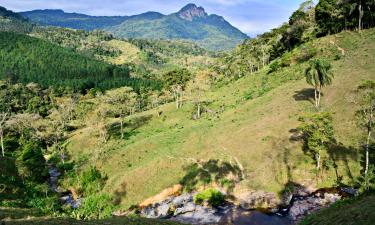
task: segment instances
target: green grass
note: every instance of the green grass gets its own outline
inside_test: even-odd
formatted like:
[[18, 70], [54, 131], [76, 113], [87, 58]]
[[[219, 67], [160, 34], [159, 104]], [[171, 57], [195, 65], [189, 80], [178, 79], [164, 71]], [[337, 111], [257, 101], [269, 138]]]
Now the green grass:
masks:
[[305, 218], [300, 224], [301, 225], [357, 225], [370, 225], [374, 224], [375, 218], [374, 209], [375, 211], [375, 195], [371, 195], [369, 196], [363, 196], [357, 199], [351, 200], [347, 200], [339, 202], [330, 207], [331, 208], [324, 209]]
[[[142, 121], [140, 126], [127, 129], [128, 135], [126, 141], [113, 138], [105, 145], [97, 145], [95, 130], [89, 127], [76, 132], [69, 141], [68, 149], [73, 159], [86, 156], [90, 159], [96, 149], [101, 149], [102, 153], [101, 158], [94, 162], [109, 178], [105, 190], [112, 193], [119, 191], [120, 187], [126, 187], [122, 199], [121, 207], [126, 208], [156, 194], [180, 181], [186, 173], [184, 167], [195, 160], [222, 159], [228, 161], [238, 160], [244, 168], [245, 178], [241, 183], [241, 187], [278, 193], [283, 191], [289, 180], [308, 186], [319, 187], [330, 186], [337, 182], [333, 168], [317, 179], [314, 170], [314, 161], [302, 152], [300, 143], [290, 141], [290, 131], [298, 126], [298, 117], [304, 113], [315, 111], [313, 105], [306, 97], [309, 87], [303, 78], [304, 64], [295, 63], [269, 75], [266, 70], [244, 77], [234, 82], [216, 87], [206, 95], [206, 99], [212, 102], [208, 108], [219, 111], [221, 104], [225, 108], [224, 112], [215, 116], [207, 114], [198, 122], [191, 119], [193, 105], [187, 100], [182, 110], [176, 110], [173, 103], [128, 118], [129, 121]], [[351, 92], [365, 79], [375, 79], [375, 46], [373, 41], [375, 37], [375, 29], [360, 33], [346, 32], [314, 41], [313, 45], [319, 50], [319, 54], [333, 57], [338, 51], [331, 41], [346, 50], [345, 56], [336, 61], [332, 60], [335, 78], [332, 86], [325, 88], [322, 103], [322, 109], [333, 113], [336, 136], [343, 148], [335, 152], [334, 157], [338, 166], [338, 174], [344, 177], [344, 182], [351, 184], [355, 176], [359, 174], [360, 168], [358, 147], [359, 131], [353, 121], [355, 108], [349, 101]], [[256, 92], [255, 98], [246, 100], [245, 95], [249, 92]], [[157, 111], [163, 111], [163, 115], [158, 118]]]

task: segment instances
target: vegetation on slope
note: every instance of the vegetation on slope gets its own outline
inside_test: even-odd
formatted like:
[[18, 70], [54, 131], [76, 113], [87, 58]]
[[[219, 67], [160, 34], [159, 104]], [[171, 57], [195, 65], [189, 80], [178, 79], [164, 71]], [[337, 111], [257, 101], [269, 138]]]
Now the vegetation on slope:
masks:
[[[291, 184], [318, 187], [345, 185], [360, 187], [366, 190], [374, 186], [374, 171], [367, 156], [363, 167], [361, 163], [363, 153], [368, 152], [373, 141], [371, 115], [370, 122], [355, 124], [359, 119], [374, 111], [375, 82], [369, 81], [362, 85], [365, 80], [373, 80], [375, 49], [373, 42], [375, 31], [371, 29], [358, 32], [348, 31], [316, 39], [320, 33], [315, 29], [323, 29], [315, 15], [320, 10], [309, 1], [293, 14], [289, 23], [242, 45], [232, 53], [223, 57], [213, 69], [202, 69], [202, 65], [193, 69], [176, 67], [160, 74], [164, 83], [163, 92], [140, 89], [136, 95], [132, 89], [124, 87], [103, 92], [92, 90], [86, 93], [61, 93], [56, 96], [54, 90], [42, 88], [35, 84], [25, 85], [11, 82], [18, 78], [9, 73], [6, 81], [1, 84], [0, 137], [4, 142], [2, 159], [9, 164], [0, 168], [6, 170], [5, 176], [0, 177], [1, 190], [10, 193], [9, 188], [18, 187], [14, 195], [1, 195], [1, 205], [39, 208], [46, 214], [94, 220], [109, 217], [113, 210], [126, 209], [172, 185], [179, 183], [185, 185], [185, 192], [218, 185], [231, 193], [242, 189], [246, 191], [259, 190], [281, 194], [291, 190]], [[71, 44], [75, 51], [59, 48], [72, 54], [87, 48], [85, 43], [79, 43], [75, 37], [83, 36], [86, 41], [93, 37], [94, 48], [88, 47], [94, 56], [108, 60], [126, 60], [122, 52], [102, 52], [103, 48], [95, 41], [111, 43], [113, 48], [122, 46], [123, 41], [112, 39], [101, 32], [88, 34], [84, 32], [63, 30], [62, 35], [53, 33], [42, 37], [63, 46]], [[84, 198], [83, 206], [77, 209], [57, 204], [57, 193], [51, 191], [46, 182], [47, 172], [52, 164], [62, 173], [59, 187]], [[155, 45], [143, 40], [137, 41], [131, 40], [130, 46], [142, 53], [159, 51], [168, 56], [155, 46], [170, 48], [168, 42], [159, 42]], [[208, 191], [202, 193], [201, 199], [222, 198]], [[372, 17], [366, 16], [362, 24], [358, 21], [358, 31], [365, 24], [371, 24]], [[44, 43], [38, 39], [5, 33], [13, 36]], [[361, 90], [365, 94], [359, 103], [356, 98]], [[352, 22], [357, 19], [339, 11]], [[190, 14], [183, 14], [184, 19], [194, 20]], [[150, 57], [156, 65], [160, 63], [157, 57]], [[324, 7], [337, 6], [335, 1]], [[167, 103], [175, 99], [176, 106]], [[368, 136], [367, 141], [362, 140], [366, 132]], [[72, 39], [62, 37], [74, 34]], [[201, 11], [200, 16], [205, 17], [205, 13]], [[259, 49], [254, 52], [247, 49]], [[308, 84], [302, 79], [307, 78]]]
[[[315, 112], [315, 105], [310, 103], [312, 91], [303, 79], [306, 63], [299, 63], [293, 59], [298, 58], [301, 52], [306, 46], [302, 46], [287, 54], [295, 63], [271, 73], [264, 70], [242, 78], [233, 83], [229, 83], [204, 94], [204, 106], [202, 119], [198, 121], [190, 120], [195, 109], [193, 98], [190, 104], [189, 95], [184, 97], [185, 106], [177, 111], [173, 105], [168, 105], [128, 118], [126, 130], [128, 134], [126, 141], [112, 138], [102, 147], [100, 160], [96, 161], [99, 168], [109, 175], [106, 191], [115, 191], [122, 187], [126, 187], [126, 195], [122, 195], [122, 203], [125, 208], [159, 192], [165, 188], [177, 183], [188, 173], [183, 167], [190, 164], [192, 159], [199, 160], [222, 159], [227, 161], [237, 159], [244, 168], [246, 178], [240, 184], [250, 189], [282, 192], [289, 180], [303, 184], [323, 187], [334, 185], [338, 180], [334, 168], [326, 169], [324, 173], [317, 178], [314, 160], [304, 154], [298, 142], [288, 141], [291, 136], [290, 131], [298, 127], [298, 119], [303, 112]], [[333, 123], [338, 145], [337, 150], [332, 156], [336, 161], [338, 173], [344, 183], [351, 184], [354, 177], [359, 175], [360, 168], [359, 161], [360, 153], [356, 150], [359, 131], [352, 122], [354, 115], [354, 108], [343, 96], [358, 86], [365, 79], [371, 79], [375, 69], [371, 64], [375, 54], [372, 40], [375, 30], [368, 30], [359, 35], [351, 31], [317, 40], [307, 45], [318, 49], [319, 55], [327, 57], [333, 65], [335, 78], [332, 88], [324, 88], [323, 109], [333, 114]], [[73, 136], [68, 146], [69, 152], [74, 159], [84, 158], [91, 159], [94, 128], [87, 127]], [[346, 50], [343, 57], [337, 46]], [[160, 118], [157, 112], [162, 112]], [[275, 163], [269, 165], [270, 160]]]
[[33, 82], [38, 83], [44, 87], [54, 86], [55, 87], [69, 87], [74, 90], [79, 91], [84, 91], [92, 88], [107, 89], [123, 86], [131, 86], [138, 90], [141, 87], [158, 87], [158, 83], [142, 80], [129, 78], [129, 68], [125, 66], [115, 66], [83, 56], [74, 52], [35, 38], [29, 37], [25, 35], [2, 32], [0, 34], [0, 52], [1, 62], [0, 77], [3, 79], [8, 79], [15, 83], [16, 82], [28, 83]]
[[33, 27], [33, 25], [29, 23], [27, 19], [18, 14], [8, 10], [3, 7], [0, 6], [0, 30], [5, 31], [15, 32], [22, 33], [26, 33], [31, 31]]
[[362, 225], [371, 225], [375, 220], [375, 216], [374, 212], [375, 208], [375, 196], [370, 194], [371, 195], [364, 195], [357, 198], [338, 202], [334, 205], [326, 209], [323, 209], [318, 212], [311, 215], [304, 219], [299, 225], [324, 225], [328, 224], [333, 225], [347, 225], [351, 224]]
[[28, 12], [21, 12], [20, 14], [25, 17], [38, 24], [43, 26], [47, 25], [48, 26], [54, 26], [71, 28], [76, 29], [91, 30], [102, 29], [109, 26], [114, 26], [122, 23], [128, 17], [122, 16], [115, 16], [111, 17], [101, 16], [90, 16], [82, 14], [74, 13], [67, 13], [61, 10], [36, 10]]
[[181, 41], [153, 40], [145, 40], [135, 39], [125, 40], [115, 39], [112, 35], [102, 31], [95, 31], [89, 32], [81, 30], [75, 30], [62, 28], [48, 27], [36, 27], [30, 35], [39, 38], [46, 40], [64, 47], [70, 48], [84, 55], [108, 62], [109, 63], [119, 65], [126, 65], [130, 70], [130, 77], [161, 79], [162, 74], [177, 67], [185, 67], [194, 70], [200, 69], [209, 66], [213, 60], [210, 54], [205, 50], [193, 43]]

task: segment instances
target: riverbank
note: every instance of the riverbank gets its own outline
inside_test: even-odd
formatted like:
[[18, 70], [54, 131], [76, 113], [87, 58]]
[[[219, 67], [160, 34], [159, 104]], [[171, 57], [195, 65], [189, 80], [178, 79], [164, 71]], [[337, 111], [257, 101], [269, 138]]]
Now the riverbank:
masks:
[[146, 207], [136, 210], [136, 213], [142, 217], [149, 218], [170, 220], [188, 224], [201, 225], [209, 224], [230, 225], [270, 225], [274, 224], [281, 225], [289, 225], [296, 224], [307, 215], [320, 210], [326, 208], [340, 200], [356, 194], [356, 190], [352, 189], [338, 188], [325, 188], [310, 192], [302, 188], [296, 188], [294, 192], [288, 196], [285, 196], [286, 201], [280, 205], [273, 204], [274, 199], [266, 199], [267, 196], [272, 198], [272, 194], [261, 195], [264, 197], [263, 201], [267, 201], [270, 205], [274, 205], [274, 208], [255, 208], [254, 199], [259, 199], [260, 194], [256, 192], [248, 194], [247, 201], [243, 199], [238, 200], [226, 201], [217, 207], [213, 207], [206, 203], [199, 205], [194, 202], [194, 196], [198, 193], [187, 193], [177, 196], [171, 196], [162, 201], [156, 202]]

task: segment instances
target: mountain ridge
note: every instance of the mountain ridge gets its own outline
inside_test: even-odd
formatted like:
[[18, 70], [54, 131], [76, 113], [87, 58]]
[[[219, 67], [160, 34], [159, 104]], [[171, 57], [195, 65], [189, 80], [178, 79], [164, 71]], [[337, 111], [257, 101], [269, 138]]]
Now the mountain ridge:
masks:
[[91, 30], [100, 29], [113, 33], [116, 36], [123, 38], [131, 38], [152, 39], [156, 40], [165, 39], [177, 39], [193, 41], [199, 44], [200, 46], [210, 50], [227, 50], [233, 48], [244, 40], [249, 38], [248, 36], [232, 25], [221, 16], [214, 14], [208, 14], [203, 7], [190, 3], [177, 12], [166, 15], [161, 13], [152, 11], [130, 16], [94, 16], [78, 13], [67, 13], [60, 9], [49, 9], [20, 12], [20, 14], [33, 22], [43, 26], [56, 26], [75, 29]]

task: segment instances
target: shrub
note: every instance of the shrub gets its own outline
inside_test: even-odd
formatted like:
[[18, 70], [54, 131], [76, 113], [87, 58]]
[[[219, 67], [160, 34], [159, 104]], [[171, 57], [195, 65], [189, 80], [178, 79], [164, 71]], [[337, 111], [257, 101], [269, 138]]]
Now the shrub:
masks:
[[207, 189], [201, 192], [200, 192], [194, 196], [194, 200], [195, 204], [203, 204], [204, 202], [208, 202], [210, 205], [215, 207], [219, 206], [224, 202], [225, 198], [225, 196], [219, 191], [215, 189], [209, 188], [211, 189]]
[[83, 203], [81, 207], [76, 210], [75, 209], [72, 213], [72, 217], [76, 218], [77, 219], [90, 220], [94, 220], [103, 219], [111, 217], [112, 213], [115, 208], [110, 195], [106, 194], [96, 194], [86, 197], [83, 201]]
[[95, 194], [102, 189], [102, 188], [105, 184], [106, 178], [106, 176], [102, 175], [99, 170], [98, 170], [94, 167], [92, 167], [87, 170], [82, 172], [79, 179], [81, 188], [84, 193], [84, 194], [89, 195]]
[[48, 177], [48, 172], [46, 167], [46, 163], [42, 152], [42, 148], [40, 143], [34, 142], [29, 142], [23, 146], [22, 150], [17, 158], [17, 162], [19, 170], [20, 175], [28, 180], [35, 182], [42, 183], [44, 182], [46, 177]]
[[276, 61], [272, 62], [269, 66], [269, 70], [268, 73], [272, 73], [277, 71], [281, 66], [279, 62], [280, 61]]

